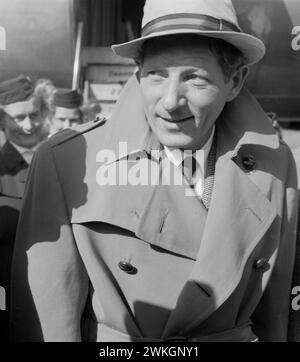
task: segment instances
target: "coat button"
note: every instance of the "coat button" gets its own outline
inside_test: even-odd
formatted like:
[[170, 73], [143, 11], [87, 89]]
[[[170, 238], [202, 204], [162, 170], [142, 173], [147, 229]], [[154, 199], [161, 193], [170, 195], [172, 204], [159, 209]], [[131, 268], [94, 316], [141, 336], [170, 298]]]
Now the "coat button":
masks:
[[259, 269], [266, 265], [267, 259], [263, 257], [255, 261], [253, 265], [254, 269]]
[[137, 273], [137, 269], [131, 264], [128, 262], [124, 261], [120, 261], [118, 264], [118, 265], [120, 269], [128, 274], [132, 275]]
[[242, 160], [242, 164], [245, 170], [249, 172], [249, 171], [253, 171], [254, 167], [255, 167], [256, 163], [254, 156], [250, 155], [243, 157]]

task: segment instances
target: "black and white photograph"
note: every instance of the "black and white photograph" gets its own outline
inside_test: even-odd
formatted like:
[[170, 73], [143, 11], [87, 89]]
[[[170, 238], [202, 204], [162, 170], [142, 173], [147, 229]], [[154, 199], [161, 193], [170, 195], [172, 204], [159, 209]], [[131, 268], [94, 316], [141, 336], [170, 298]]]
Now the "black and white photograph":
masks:
[[300, 0], [0, 0], [0, 342], [10, 345], [20, 342], [95, 342], [97, 358], [200, 358], [203, 342], [300, 342], [300, 216], [299, 212], [300, 166]]

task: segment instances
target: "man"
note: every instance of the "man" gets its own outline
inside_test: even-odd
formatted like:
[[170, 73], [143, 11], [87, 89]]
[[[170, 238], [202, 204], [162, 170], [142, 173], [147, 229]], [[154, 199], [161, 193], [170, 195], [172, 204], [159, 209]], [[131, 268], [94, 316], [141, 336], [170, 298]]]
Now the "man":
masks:
[[58, 89], [54, 94], [53, 99], [52, 114], [49, 119], [50, 127], [50, 135], [52, 135], [59, 131], [64, 129], [69, 128], [82, 123], [82, 115], [80, 107], [82, 106], [82, 98], [77, 90], [65, 89]]
[[268, 119], [256, 101], [243, 86], [250, 64], [260, 60], [265, 52], [263, 42], [239, 30], [234, 8], [229, 0], [210, 1], [202, 0], [147, 0], [145, 6], [141, 38], [112, 47], [118, 55], [135, 58], [140, 70], [127, 84], [109, 122], [95, 122], [53, 137], [40, 148], [32, 168], [19, 227], [14, 263], [14, 281], [12, 329], [14, 340], [73, 341], [285, 341], [287, 337], [287, 319], [294, 255], [297, 201], [295, 167], [288, 147], [280, 142]]
[[[42, 100], [35, 96], [33, 82], [28, 78], [24, 76], [19, 77], [5, 81], [0, 84], [0, 118], [4, 128], [6, 142], [0, 152], [0, 217], [1, 221], [0, 230], [0, 285], [6, 289], [7, 305], [9, 300], [11, 262], [18, 219], [22, 201], [28, 169], [34, 152], [41, 141], [46, 137], [42, 115]], [[3, 338], [7, 337], [8, 331], [6, 329], [6, 336], [2, 336]]]

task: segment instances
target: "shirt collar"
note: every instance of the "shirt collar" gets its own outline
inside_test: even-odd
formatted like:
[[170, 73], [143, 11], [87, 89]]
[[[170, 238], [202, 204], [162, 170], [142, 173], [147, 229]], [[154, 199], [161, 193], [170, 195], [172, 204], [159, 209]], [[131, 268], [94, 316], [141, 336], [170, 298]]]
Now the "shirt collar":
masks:
[[37, 145], [32, 148], [26, 148], [18, 145], [13, 142], [10, 141], [10, 142], [18, 152], [22, 155], [27, 152], [30, 151], [35, 152], [38, 146], [39, 145]]

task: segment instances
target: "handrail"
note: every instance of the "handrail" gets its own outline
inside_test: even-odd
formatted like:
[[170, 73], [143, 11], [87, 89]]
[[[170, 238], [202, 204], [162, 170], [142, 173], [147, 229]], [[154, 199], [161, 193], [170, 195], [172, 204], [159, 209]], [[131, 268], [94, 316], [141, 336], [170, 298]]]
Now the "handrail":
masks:
[[80, 71], [80, 59], [82, 42], [83, 32], [83, 22], [79, 22], [78, 25], [75, 53], [73, 70], [73, 74], [72, 89], [78, 89], [79, 85]]

